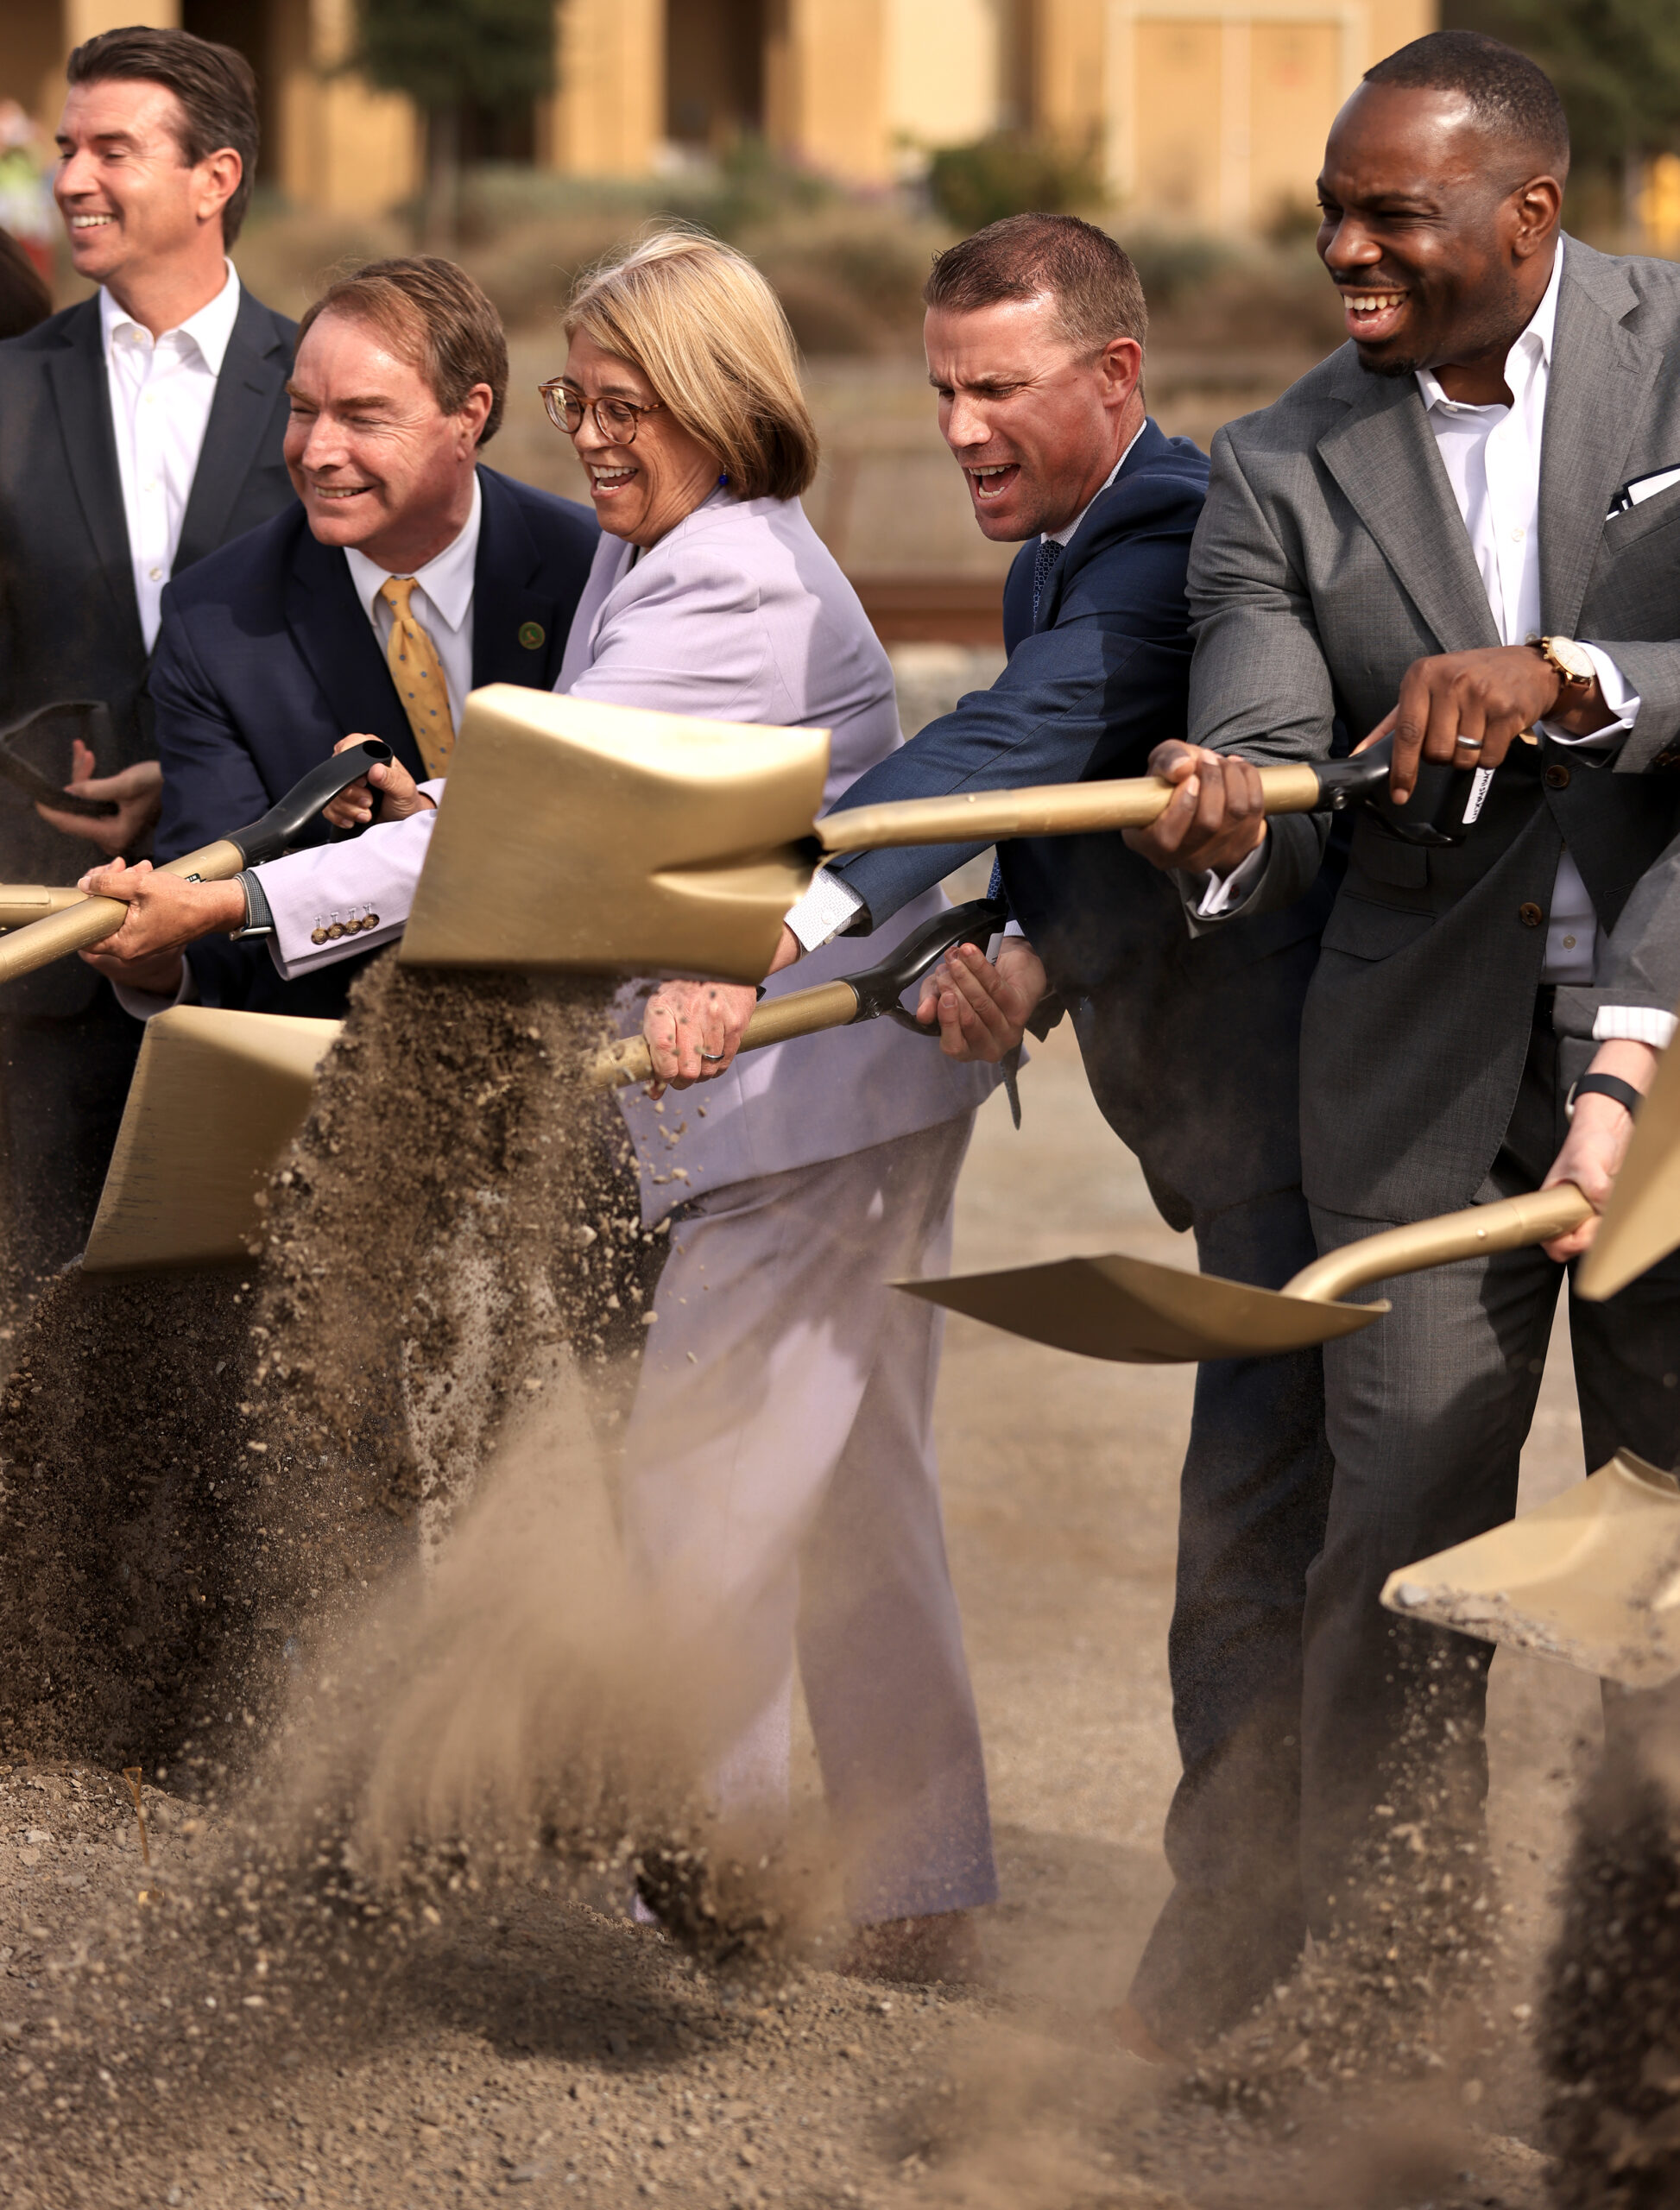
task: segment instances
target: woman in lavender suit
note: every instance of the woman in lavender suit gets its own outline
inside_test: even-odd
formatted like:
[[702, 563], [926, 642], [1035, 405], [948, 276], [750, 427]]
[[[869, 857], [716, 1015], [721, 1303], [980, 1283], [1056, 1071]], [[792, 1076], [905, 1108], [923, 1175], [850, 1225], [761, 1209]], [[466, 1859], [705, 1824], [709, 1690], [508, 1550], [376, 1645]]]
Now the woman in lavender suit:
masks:
[[[997, 1077], [883, 1021], [734, 1057], [753, 992], [674, 982], [650, 996], [643, 1032], [675, 1095], [620, 1094], [641, 1165], [644, 1222], [671, 1216], [670, 1248], [626, 1435], [622, 1520], [629, 1557], [674, 1625], [694, 1638], [730, 1685], [730, 1721], [711, 1777], [721, 1810], [777, 1819], [787, 1802], [793, 1672], [798, 1663], [857, 1933], [854, 1967], [896, 1978], [960, 1977], [974, 1962], [969, 1912], [996, 1896], [981, 1745], [945, 1556], [931, 1433], [942, 1316], [887, 1286], [893, 1277], [948, 1270], [955, 1187], [976, 1108]], [[555, 687], [579, 697], [716, 720], [832, 730], [827, 802], [900, 742], [891, 667], [852, 590], [805, 519], [799, 497], [815, 475], [818, 448], [780, 306], [748, 261], [708, 237], [660, 235], [584, 280], [566, 314], [567, 368], [543, 393], [584, 463], [603, 531]], [[401, 933], [443, 784], [416, 788], [395, 762], [327, 810], [346, 826], [380, 807], [380, 825], [357, 843], [314, 848], [255, 870], [274, 919], [273, 957], [287, 976], [344, 950], [310, 940], [321, 911], [366, 903], [382, 925], [349, 941], [356, 950]], [[773, 979], [772, 992], [824, 980], [861, 963], [857, 947], [837, 944]], [[908, 906], [868, 946], [867, 963], [935, 909], [937, 897]]]

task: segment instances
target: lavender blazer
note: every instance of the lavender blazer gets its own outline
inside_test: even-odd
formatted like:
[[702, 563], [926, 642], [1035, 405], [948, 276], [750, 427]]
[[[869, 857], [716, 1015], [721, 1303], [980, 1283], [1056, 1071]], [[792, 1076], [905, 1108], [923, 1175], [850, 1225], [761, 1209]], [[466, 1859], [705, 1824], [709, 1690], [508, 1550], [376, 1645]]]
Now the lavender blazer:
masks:
[[[891, 666], [850, 587], [794, 500], [736, 501], [720, 490], [639, 559], [624, 541], [603, 535], [574, 617], [556, 690], [603, 702], [767, 726], [827, 726], [833, 734], [825, 805], [900, 743]], [[934, 1043], [881, 1021], [746, 1053], [721, 1078], [653, 1107], [639, 1089], [619, 1096], [641, 1163], [644, 1217], [650, 1222], [688, 1199], [749, 1179], [806, 1166], [932, 1127], [975, 1108], [997, 1083], [997, 1070], [951, 1062]], [[259, 873], [275, 918], [274, 957], [288, 977], [344, 952], [344, 939], [314, 947], [310, 933], [324, 921], [376, 911], [382, 925], [347, 940], [358, 952], [401, 935], [431, 832], [431, 814], [265, 865]], [[772, 979], [770, 995], [805, 988], [874, 962], [944, 901], [937, 891], [907, 904], [868, 939], [841, 939]], [[626, 997], [624, 1026], [638, 1018]]]

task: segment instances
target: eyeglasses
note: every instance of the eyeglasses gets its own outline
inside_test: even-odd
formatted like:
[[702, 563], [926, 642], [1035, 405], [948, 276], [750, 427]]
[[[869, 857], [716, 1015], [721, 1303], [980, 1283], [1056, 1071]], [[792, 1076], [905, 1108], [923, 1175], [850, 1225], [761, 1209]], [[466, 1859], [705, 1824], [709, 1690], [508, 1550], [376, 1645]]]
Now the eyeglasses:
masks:
[[663, 402], [641, 404], [614, 396], [602, 396], [591, 402], [555, 379], [538, 386], [547, 414], [555, 426], [574, 438], [580, 429], [586, 412], [592, 415], [598, 435], [608, 444], [631, 445], [636, 438], [640, 415], [660, 410]]

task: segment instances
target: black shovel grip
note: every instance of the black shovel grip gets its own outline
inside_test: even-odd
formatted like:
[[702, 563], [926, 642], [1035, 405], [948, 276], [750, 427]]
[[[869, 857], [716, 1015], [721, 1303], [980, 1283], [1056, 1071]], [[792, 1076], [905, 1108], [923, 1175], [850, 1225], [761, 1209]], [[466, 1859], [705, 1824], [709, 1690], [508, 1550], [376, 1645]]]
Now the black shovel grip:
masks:
[[988, 938], [1003, 928], [1010, 916], [1007, 900], [1001, 899], [972, 900], [933, 916], [902, 939], [887, 957], [873, 968], [845, 978], [858, 997], [857, 1020], [884, 1016], [896, 1020], [918, 1035], [938, 1037], [938, 1030], [923, 1026], [899, 1003], [904, 993], [933, 969], [950, 950], [969, 938]]
[[337, 753], [301, 778], [270, 811], [249, 826], [229, 832], [228, 840], [238, 847], [247, 866], [277, 858], [295, 842], [324, 806], [375, 764], [389, 763], [395, 755], [383, 741], [371, 737]]

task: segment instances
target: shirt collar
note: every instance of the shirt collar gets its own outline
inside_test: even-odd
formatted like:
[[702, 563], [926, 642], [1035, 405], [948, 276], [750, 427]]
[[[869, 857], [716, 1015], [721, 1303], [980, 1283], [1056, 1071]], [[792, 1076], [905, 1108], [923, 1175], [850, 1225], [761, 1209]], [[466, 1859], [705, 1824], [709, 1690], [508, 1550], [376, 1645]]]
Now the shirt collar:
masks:
[[[1534, 314], [1511, 349], [1507, 362], [1525, 347], [1538, 364], [1549, 369], [1555, 340], [1555, 330], [1565, 242], [1560, 233], [1548, 286]], [[1433, 371], [1426, 369], [1417, 370], [1417, 380], [1427, 410], [1438, 407], [1449, 412], [1481, 414], [1490, 409], [1452, 400], [1444, 390]], [[1514, 389], [1513, 381], [1507, 367], [1506, 385]]]
[[1141, 424], [1097, 492], [1071, 522], [1058, 531], [1041, 533], [1041, 541], [1056, 543], [1064, 547], [1071, 542], [1097, 497], [1112, 485], [1146, 425], [1146, 416], [1145, 423]]
[[[180, 335], [193, 340], [212, 376], [219, 376], [238, 311], [241, 292], [237, 276], [231, 262], [224, 262], [226, 275], [223, 287], [208, 303], [164, 336]], [[104, 359], [110, 361], [114, 338], [119, 330], [143, 328], [116, 301], [107, 288], [100, 287], [98, 296]]]
[[[471, 609], [475, 564], [482, 518], [482, 491], [475, 469], [471, 503], [467, 521], [456, 538], [433, 559], [414, 572], [414, 579], [452, 632], [460, 632]], [[394, 572], [376, 564], [356, 548], [346, 546], [344, 552], [358, 598], [371, 614], [382, 586]]]

